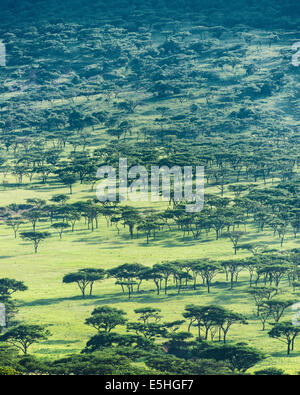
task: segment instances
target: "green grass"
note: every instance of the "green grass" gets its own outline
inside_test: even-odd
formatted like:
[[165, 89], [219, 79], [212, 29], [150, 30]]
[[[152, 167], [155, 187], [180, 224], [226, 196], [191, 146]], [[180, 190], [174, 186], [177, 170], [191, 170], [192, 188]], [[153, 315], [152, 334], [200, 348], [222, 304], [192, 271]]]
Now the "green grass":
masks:
[[[288, 358], [285, 354], [285, 345], [269, 338], [266, 331], [262, 333], [260, 322], [255, 319], [253, 302], [246, 292], [248, 285], [248, 274], [243, 272], [236, 287], [231, 291], [225, 281], [225, 275], [217, 275], [210, 294], [202, 286], [196, 291], [184, 289], [179, 296], [174, 289], [167, 295], [156, 296], [153, 283], [148, 282], [142, 285], [143, 293], [132, 297], [130, 301], [110, 279], [95, 285], [93, 297], [81, 298], [79, 290], [75, 285], [62, 284], [64, 274], [84, 267], [109, 268], [125, 263], [137, 262], [150, 266], [161, 261], [182, 258], [209, 258], [217, 260], [234, 258], [231, 242], [227, 239], [215, 240], [214, 232], [197, 240], [183, 236], [182, 232], [159, 232], [157, 239], [147, 245], [144, 238], [130, 240], [127, 229], [122, 229], [119, 237], [115, 228], [107, 228], [105, 220], [101, 219], [99, 228], [92, 232], [88, 231], [83, 221], [76, 225], [74, 234], [70, 231], [65, 232], [61, 241], [52, 228], [52, 237], [40, 245], [38, 254], [34, 254], [32, 244], [13, 237], [13, 231], [4, 224], [0, 226], [0, 277], [8, 277], [23, 280], [29, 288], [27, 292], [15, 294], [19, 307], [18, 320], [49, 325], [53, 335], [48, 340], [32, 347], [31, 352], [37, 356], [55, 358], [74, 352], [79, 352], [95, 331], [83, 324], [85, 320], [96, 306], [103, 304], [117, 306], [127, 311], [129, 319], [135, 319], [134, 308], [150, 305], [161, 308], [165, 321], [181, 319], [185, 304], [218, 304], [247, 315], [249, 324], [233, 326], [228, 337], [228, 341], [244, 341], [265, 352], [269, 357], [253, 369], [273, 366], [295, 374], [300, 368], [300, 340], [296, 344], [296, 349]], [[36, 97], [40, 97], [41, 85], [32, 84], [24, 90], [2, 93], [2, 99], [9, 106], [2, 111], [18, 111], [26, 105], [30, 111], [30, 116], [47, 109], [54, 111], [76, 107], [86, 114], [96, 110], [106, 111], [110, 115], [116, 114], [133, 123], [132, 136], [127, 136], [127, 141], [135, 141], [136, 135], [141, 128], [158, 128], [160, 116], [156, 108], [165, 105], [169, 108], [165, 116], [184, 115], [200, 118], [209, 127], [225, 120], [231, 113], [245, 107], [254, 109], [257, 114], [266, 120], [266, 125], [258, 116], [258, 121], [250, 122], [246, 129], [232, 135], [233, 140], [250, 137], [252, 132], [264, 135], [269, 120], [281, 118], [281, 123], [296, 131], [298, 124], [295, 107], [290, 97], [296, 86], [296, 78], [288, 74], [283, 88], [266, 97], [250, 98], [239, 97], [236, 90], [249, 85], [264, 82], [276, 70], [285, 69], [287, 59], [283, 59], [281, 50], [291, 49], [289, 39], [280, 33], [280, 42], [271, 46], [264, 44], [260, 50], [256, 44], [242, 44], [245, 51], [239, 66], [234, 69], [226, 65], [222, 68], [215, 66], [215, 54], [197, 54], [187, 57], [191, 61], [179, 60], [180, 69], [172, 65], [163, 78], [172, 83], [172, 68], [180, 72], [180, 81], [186, 79], [190, 87], [181, 91], [189, 97], [181, 103], [180, 96], [162, 98], [152, 97], [147, 90], [137, 89], [130, 83], [115, 97], [109, 100], [102, 94], [79, 96], [84, 85], [91, 81], [85, 80], [74, 91], [73, 99], [62, 99], [54, 94], [53, 100], [32, 100]], [[0, 186], [1, 206], [23, 202], [28, 198], [36, 197], [46, 199], [57, 193], [68, 193], [68, 189], [52, 182], [44, 186], [40, 184], [27, 184], [20, 188], [13, 185], [15, 178], [7, 176], [12, 185], [5, 188]], [[268, 228], [262, 235], [248, 224], [245, 241], [259, 241], [270, 247], [280, 249], [279, 241]], [[92, 144], [99, 147], [110, 140], [103, 125], [96, 127], [92, 134]], [[72, 201], [94, 197], [88, 186], [77, 184], [73, 189]], [[132, 115], [121, 111], [117, 105], [128, 98], [142, 103]], [[74, 54], [80, 56], [82, 47], [78, 47], [78, 41], [65, 39], [69, 50], [71, 63], [74, 62]], [[27, 78], [10, 77], [3, 86], [28, 85]], [[70, 72], [62, 76], [55, 83], [64, 83], [69, 92], [74, 74]], [[297, 247], [297, 241], [289, 232], [282, 249]], [[216, 41], [216, 47], [230, 47], [235, 41], [230, 37]], [[152, 39], [156, 47], [164, 42], [165, 37], [154, 29]], [[258, 64], [258, 71], [247, 77], [245, 68], [247, 64]], [[250, 31], [258, 38], [265, 37], [268, 31], [257, 28]], [[222, 133], [210, 137], [200, 136], [199, 141], [222, 140]], [[127, 77], [128, 68], [115, 66], [115, 70], [121, 77]], [[37, 229], [49, 230], [49, 223], [40, 222]], [[181, 127], [183, 123], [170, 120], [165, 125]], [[193, 33], [186, 43], [200, 39], [201, 35]], [[217, 188], [206, 187], [205, 192], [220, 194]], [[199, 77], [188, 77], [188, 70], [199, 72]], [[190, 111], [191, 104], [197, 104], [199, 109], [195, 114]], [[160, 209], [164, 204], [151, 202], [151, 207]], [[213, 79], [200, 76], [213, 70]], [[187, 31], [195, 25], [193, 21], [189, 26], [186, 20], [184, 27]], [[290, 289], [284, 281], [280, 287], [290, 293]], [[206, 92], [213, 92], [208, 104], [205, 97]], [[128, 43], [122, 39], [119, 44], [127, 50]], [[71, 149], [69, 143], [63, 155], [67, 156]], [[128, 46], [130, 52], [135, 55], [136, 48]], [[238, 257], [247, 257], [246, 252], [240, 252]], [[35, 64], [46, 59], [34, 58]], [[138, 203], [139, 207], [147, 207], [147, 203]], [[14, 71], [16, 66], [8, 66], [8, 70]], [[9, 159], [15, 159], [10, 149]], [[27, 225], [20, 230], [31, 229]], [[205, 12], [202, 17], [205, 25]], [[8, 113], [3, 113], [3, 120]]]
[[[14, 278], [24, 281], [29, 288], [27, 292], [15, 294], [20, 308], [17, 319], [32, 323], [47, 324], [52, 334], [49, 340], [33, 346], [31, 352], [37, 356], [56, 358], [82, 349], [87, 341], [96, 331], [83, 324], [85, 320], [96, 306], [107, 304], [126, 310], [129, 319], [135, 319], [133, 310], [138, 307], [150, 305], [160, 308], [165, 321], [180, 319], [185, 305], [190, 303], [201, 304], [218, 304], [244, 314], [248, 317], [248, 325], [234, 325], [227, 340], [236, 342], [243, 341], [265, 352], [270, 357], [258, 365], [254, 369], [272, 366], [283, 369], [289, 373], [297, 373], [300, 362], [300, 345], [296, 343], [296, 349], [288, 358], [285, 354], [285, 346], [278, 341], [270, 339], [266, 332], [261, 332], [261, 323], [254, 318], [255, 305], [246, 292], [248, 285], [248, 276], [246, 272], [241, 274], [239, 282], [231, 292], [223, 274], [217, 275], [210, 294], [201, 286], [197, 291], [183, 289], [179, 296], [172, 288], [168, 295], [156, 296], [154, 284], [150, 282], [143, 283], [141, 295], [134, 295], [130, 301], [113, 280], [106, 280], [95, 285], [94, 296], [82, 299], [76, 286], [62, 283], [63, 274], [85, 267], [98, 267], [106, 269], [125, 263], [137, 262], [150, 266], [161, 261], [182, 258], [195, 258], [208, 257], [215, 260], [230, 259], [234, 257], [231, 242], [226, 239], [215, 240], [214, 232], [195, 241], [192, 237], [183, 237], [183, 232], [159, 232], [157, 239], [147, 245], [144, 236], [130, 241], [127, 229], [122, 229], [119, 236], [113, 227], [107, 227], [106, 221], [102, 218], [98, 229], [93, 232], [87, 230], [83, 220], [75, 226], [75, 232], [67, 231], [61, 240], [52, 229], [52, 237], [40, 245], [38, 254], [34, 254], [32, 245], [18, 238], [14, 239], [12, 230], [3, 225], [0, 228], [0, 277]], [[31, 186], [15, 189], [1, 190], [2, 206], [14, 202], [20, 203], [31, 196], [48, 199], [55, 193], [66, 192], [66, 188], [56, 185], [52, 186], [48, 185], [32, 191]], [[258, 240], [273, 248], [280, 248], [279, 239], [273, 238], [271, 230], [263, 234], [257, 233], [255, 229], [248, 225], [247, 239]], [[93, 196], [88, 186], [77, 184], [74, 189], [72, 201]], [[296, 240], [289, 234], [283, 247], [284, 249], [296, 247]], [[50, 224], [41, 222], [37, 229], [48, 229]], [[152, 207], [161, 207], [163, 203], [151, 203]], [[287, 290], [287, 284], [283, 283], [280, 288]], [[248, 255], [241, 252], [238, 257]], [[147, 203], [139, 203], [141, 207]]]

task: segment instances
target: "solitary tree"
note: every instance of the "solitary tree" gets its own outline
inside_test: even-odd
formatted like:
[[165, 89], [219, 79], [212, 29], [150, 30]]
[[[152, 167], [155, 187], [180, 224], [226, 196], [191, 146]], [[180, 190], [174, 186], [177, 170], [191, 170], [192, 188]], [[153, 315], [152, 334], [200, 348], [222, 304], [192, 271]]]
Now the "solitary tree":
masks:
[[70, 227], [70, 224], [69, 224], [65, 222], [57, 222], [59, 223], [54, 223], [50, 226], [52, 227], [58, 231], [59, 237], [61, 239], [62, 239], [62, 235], [63, 231]]
[[22, 325], [15, 326], [10, 329], [6, 332], [0, 337], [0, 341], [7, 342], [14, 345], [15, 347], [19, 349], [26, 355], [29, 347], [33, 344], [38, 342], [42, 340], [46, 340], [50, 335], [50, 333], [45, 327], [38, 325], [20, 324]]
[[48, 232], [24, 232], [20, 234], [22, 239], [27, 240], [32, 242], [34, 246], [34, 250], [36, 254], [37, 253], [40, 242], [50, 237], [52, 235]]
[[16, 239], [18, 231], [21, 225], [25, 223], [21, 218], [16, 217], [14, 218], [10, 218], [6, 221], [6, 225], [12, 228], [14, 233], [14, 236]]
[[135, 309], [134, 312], [139, 315], [138, 321], [139, 320], [140, 320], [145, 324], [149, 323], [150, 319], [154, 319], [155, 322], [159, 321], [161, 318], [162, 317], [158, 314], [162, 311], [160, 309], [151, 307], [149, 306], [150, 307], [138, 308], [140, 309]]
[[79, 271], [67, 274], [63, 277], [63, 283], [69, 284], [72, 283], [76, 283], [78, 286], [81, 292], [83, 297], [85, 297], [86, 293], [86, 289], [89, 285], [90, 287], [90, 296], [92, 295], [92, 291], [94, 282], [100, 280], [104, 279], [104, 270], [102, 269], [91, 269], [88, 268], [80, 270]]
[[121, 310], [107, 306], [102, 306], [95, 309], [92, 313], [91, 317], [87, 318], [85, 322], [86, 324], [95, 328], [99, 332], [103, 331], [108, 333], [117, 326], [126, 324], [126, 319], [123, 317], [127, 314], [122, 310]]
[[62, 194], [56, 194], [58, 195], [54, 195], [50, 200], [52, 202], [60, 204], [60, 205], [64, 205], [70, 198], [68, 195]]

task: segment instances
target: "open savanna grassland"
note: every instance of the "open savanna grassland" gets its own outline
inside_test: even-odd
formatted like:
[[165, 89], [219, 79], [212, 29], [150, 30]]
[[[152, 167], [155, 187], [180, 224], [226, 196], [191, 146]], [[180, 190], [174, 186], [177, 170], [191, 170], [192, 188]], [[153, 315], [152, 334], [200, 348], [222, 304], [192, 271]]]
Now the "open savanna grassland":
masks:
[[[220, 196], [220, 169], [226, 169], [225, 196], [234, 199], [227, 186], [238, 182], [259, 184], [271, 198], [276, 197], [276, 185], [295, 182], [296, 189], [299, 175], [299, 70], [292, 65], [292, 45], [299, 40], [296, 0], [279, 1], [191, 0], [92, 0], [46, 0], [1, 0], [0, 25], [0, 41], [6, 45], [7, 67], [0, 67], [0, 210], [13, 203], [25, 203], [26, 199], [37, 198], [49, 201], [53, 195], [69, 193], [69, 189], [60, 182], [56, 172], [73, 166], [78, 152], [86, 153], [88, 166], [94, 160], [97, 167], [103, 164], [116, 164], [120, 156], [127, 157], [130, 164], [155, 165], [162, 162], [183, 165], [205, 164], [209, 181], [204, 193]], [[222, 237], [217, 241], [214, 230], [196, 240], [172, 224], [172, 232], [166, 225], [148, 245], [144, 234], [130, 239], [128, 228], [120, 225], [120, 235], [114, 226], [108, 226], [104, 217], [100, 217], [98, 228], [91, 232], [83, 219], [76, 223], [74, 232], [68, 229], [60, 239], [47, 218], [37, 223], [37, 231], [51, 231], [51, 237], [40, 244], [37, 255], [31, 243], [15, 237], [2, 216], [0, 231], [0, 276], [23, 281], [28, 287], [27, 291], [13, 294], [19, 309], [15, 319], [22, 323], [47, 325], [52, 334], [48, 339], [32, 346], [29, 351], [36, 357], [55, 360], [70, 354], [79, 353], [96, 331], [83, 323], [96, 307], [106, 305], [123, 309], [130, 321], [137, 321], [134, 309], [150, 305], [161, 309], [164, 322], [180, 320], [186, 304], [208, 305], [215, 304], [246, 315], [248, 325], [233, 325], [228, 334], [228, 343], [244, 342], [264, 352], [268, 357], [248, 371], [274, 367], [291, 374], [300, 371], [300, 336], [294, 350], [288, 358], [284, 344], [268, 337], [269, 324], [264, 332], [255, 314], [256, 307], [249, 293], [249, 274], [243, 270], [232, 291], [224, 273], [219, 273], [214, 280], [209, 295], [205, 286], [182, 288], [180, 295], [170, 282], [168, 294], [157, 295], [153, 281], [143, 281], [140, 294], [133, 293], [131, 301], [112, 278], [95, 283], [93, 296], [82, 297], [76, 284], [62, 284], [63, 275], [85, 268], [109, 269], [127, 263], [138, 263], [148, 266], [178, 259], [207, 258], [217, 261], [249, 257], [244, 249], [235, 256], [230, 239]], [[284, 251], [299, 247], [299, 239], [294, 238], [290, 225], [282, 249], [278, 237], [269, 226], [258, 233], [250, 214], [245, 229], [243, 223], [238, 230], [247, 231], [240, 242], [259, 242], [264, 248]], [[276, 214], [297, 213], [297, 193], [287, 193], [288, 188], [278, 188], [279, 196]], [[72, 203], [95, 198], [95, 191], [90, 191], [90, 185], [77, 182], [68, 202]], [[167, 202], [139, 202], [131, 204], [145, 213], [151, 209], [159, 211], [167, 208]], [[298, 299], [284, 279], [280, 284], [281, 298]], [[50, 167], [50, 177], [42, 184], [40, 165]], [[59, 151], [57, 161], [49, 162], [45, 159], [52, 149]], [[26, 168], [21, 185], [17, 176], [22, 167]], [[31, 223], [21, 225], [20, 232], [32, 230]], [[285, 316], [286, 321], [293, 318], [291, 308]], [[96, 169], [90, 169], [87, 175], [93, 179]], [[125, 333], [126, 327], [118, 327], [113, 331]], [[274, 213], [266, 202], [262, 209]], [[26, 174], [34, 176], [30, 183]], [[180, 330], [188, 330], [185, 323]]]
[[[215, 239], [214, 231], [196, 240], [191, 236], [183, 237], [183, 233], [175, 230], [158, 232], [157, 238], [147, 245], [143, 234], [131, 241], [127, 229], [122, 227], [119, 236], [115, 227], [108, 227], [104, 218], [100, 217], [99, 228], [91, 232], [87, 227], [83, 220], [76, 224], [74, 232], [68, 231], [64, 232], [62, 239], [51, 229], [52, 237], [41, 244], [38, 253], [34, 254], [32, 245], [19, 238], [14, 239], [13, 232], [3, 223], [0, 228], [0, 277], [7, 277], [22, 280], [29, 288], [26, 292], [16, 294], [19, 310], [16, 319], [30, 323], [48, 325], [52, 335], [48, 340], [33, 346], [31, 352], [39, 357], [56, 358], [75, 352], [79, 352], [95, 331], [83, 323], [96, 306], [109, 305], [123, 309], [130, 320], [135, 320], [134, 309], [150, 305], [161, 309], [164, 321], [181, 320], [185, 305], [193, 303], [201, 305], [216, 304], [246, 315], [249, 325], [234, 325], [229, 333], [228, 340], [235, 342], [245, 342], [265, 352], [268, 356], [266, 360], [255, 366], [254, 370], [270, 366], [283, 369], [288, 373], [297, 373], [300, 362], [300, 345], [296, 343], [296, 350], [287, 358], [284, 344], [267, 336], [268, 325], [265, 333], [261, 329], [261, 323], [256, 319], [254, 302], [247, 292], [249, 285], [248, 272], [241, 272], [239, 280], [232, 291], [225, 279], [225, 274], [218, 274], [214, 280], [210, 295], [202, 285], [195, 291], [191, 289], [183, 289], [179, 295], [171, 285], [168, 294], [156, 295], [153, 282], [143, 282], [141, 294], [134, 294], [129, 301], [127, 294], [123, 294], [112, 278], [96, 283], [93, 296], [82, 299], [76, 286], [61, 283], [64, 274], [86, 267], [108, 269], [121, 264], [138, 262], [148, 266], [167, 260], [195, 258], [208, 258], [219, 261], [234, 258], [232, 245], [228, 238]], [[20, 203], [31, 197], [49, 200], [56, 193], [66, 193], [66, 187], [51, 182], [46, 186], [25, 184], [19, 188], [1, 187], [1, 201], [3, 206], [13, 202]], [[251, 224], [247, 224], [247, 233], [242, 241], [259, 241], [269, 248], [281, 249], [278, 238], [274, 238], [270, 229], [260, 234]], [[81, 200], [94, 197], [96, 193], [90, 191], [89, 186], [76, 183], [70, 201]], [[143, 209], [149, 207], [157, 210], [167, 206], [166, 202], [150, 203], [140, 202], [134, 204]], [[290, 249], [297, 246], [297, 241], [289, 232], [282, 249]], [[285, 281], [281, 283], [279, 288], [285, 291], [281, 297], [297, 298]], [[38, 230], [49, 230], [50, 222], [41, 222], [37, 225]], [[246, 252], [239, 252], [236, 258], [247, 257]], [[206, 192], [216, 192], [213, 188], [207, 187]], [[21, 230], [30, 229], [30, 225], [23, 225]], [[287, 313], [287, 319], [291, 318], [292, 310]], [[182, 330], [187, 330], [186, 325], [182, 325]]]

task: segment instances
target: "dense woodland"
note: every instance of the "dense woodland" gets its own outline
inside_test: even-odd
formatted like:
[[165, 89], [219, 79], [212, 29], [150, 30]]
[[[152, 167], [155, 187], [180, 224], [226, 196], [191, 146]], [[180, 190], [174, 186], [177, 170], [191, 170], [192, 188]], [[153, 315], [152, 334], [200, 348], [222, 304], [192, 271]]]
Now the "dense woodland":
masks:
[[[0, 12], [0, 39], [6, 46], [6, 67], [0, 67], [0, 192], [3, 198], [0, 209], [1, 230], [9, 237], [10, 248], [1, 252], [0, 275], [0, 302], [6, 305], [7, 325], [0, 334], [0, 374], [184, 374], [207, 375], [255, 374], [276, 375], [287, 374], [284, 358], [300, 354], [299, 340], [300, 328], [292, 322], [292, 308], [299, 299], [300, 276], [299, 119], [300, 68], [292, 64], [292, 45], [299, 40], [300, 7], [297, 1], [174, 0], [80, 1], [2, 1]], [[118, 297], [118, 303], [110, 303], [109, 298], [84, 312], [82, 324], [94, 332], [78, 352], [40, 356], [37, 345], [50, 340], [56, 325], [22, 318], [22, 295], [31, 291], [23, 276], [8, 276], [5, 257], [20, 245], [32, 259], [38, 259], [47, 245], [62, 246], [69, 240], [76, 244], [77, 233], [86, 239], [108, 233], [115, 252], [121, 240], [132, 248], [131, 257], [104, 261], [100, 253], [92, 262], [84, 256], [89, 243], [82, 245], [81, 266], [73, 270], [63, 269], [65, 257], [57, 268], [60, 278], [55, 284], [58, 299], [65, 285], [76, 295], [76, 302], [97, 300], [98, 293], [105, 294], [105, 286]], [[205, 166], [205, 199], [203, 211], [187, 214], [184, 204], [176, 201], [173, 192], [169, 201], [143, 205], [126, 202], [100, 202], [96, 197], [97, 169], [105, 164], [118, 168], [120, 158], [127, 158], [128, 165], [159, 166]], [[161, 241], [177, 247], [178, 240], [199, 250], [199, 256], [182, 253], [171, 257], [159, 246], [159, 258], [150, 264], [140, 260], [134, 249], [155, 249]], [[228, 292], [233, 298], [243, 291], [244, 301], [254, 311], [249, 314], [210, 300], [214, 292]], [[247, 327], [252, 326], [280, 347], [269, 366], [269, 352], [250, 342]], [[181, 307], [169, 321], [160, 308], [151, 304], [152, 299], [163, 297], [161, 305], [176, 297]], [[203, 254], [204, 243], [211, 243], [219, 255]], [[152, 297], [139, 307], [122, 303], [136, 303], [148, 294]], [[231, 339], [233, 327], [239, 327], [240, 337]], [[184, 296], [194, 294], [195, 303], [190, 303]], [[16, 254], [13, 259], [20, 266], [23, 260]], [[281, 350], [279, 365], [273, 362]], [[292, 373], [300, 372], [300, 366], [295, 366]]]

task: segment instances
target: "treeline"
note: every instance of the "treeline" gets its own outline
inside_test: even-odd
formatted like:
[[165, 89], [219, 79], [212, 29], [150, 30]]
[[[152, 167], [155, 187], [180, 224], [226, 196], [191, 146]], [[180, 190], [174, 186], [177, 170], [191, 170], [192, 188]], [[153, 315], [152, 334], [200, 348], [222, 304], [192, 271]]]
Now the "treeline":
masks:
[[[17, 184], [22, 184], [26, 178], [26, 184], [31, 182], [40, 183], [54, 182], [62, 183], [68, 186], [78, 182], [94, 185], [97, 168], [103, 165], [111, 165], [117, 169], [119, 165], [119, 157], [127, 158], [129, 168], [135, 165], [142, 165], [150, 170], [152, 166], [183, 166], [187, 164], [191, 166], [203, 166], [205, 170], [205, 178], [207, 185], [217, 185], [222, 197], [227, 185], [241, 182], [252, 184], [248, 186], [237, 186], [233, 190], [238, 196], [243, 192], [255, 187], [255, 183], [263, 181], [265, 185], [269, 180], [274, 184], [278, 182], [297, 181], [297, 166], [299, 162], [299, 154], [295, 139], [283, 147], [274, 148], [262, 138], [255, 142], [250, 139], [234, 139], [226, 137], [222, 138], [217, 142], [212, 138], [199, 138], [195, 144], [186, 139], [179, 144], [172, 136], [163, 134], [160, 130], [157, 137], [162, 140], [146, 141], [141, 148], [139, 143], [125, 142], [114, 142], [92, 150], [87, 149], [88, 140], [86, 133], [77, 138], [71, 133], [60, 131], [50, 139], [43, 139], [41, 135], [21, 137], [11, 136], [0, 134], [0, 141], [7, 152], [1, 151], [1, 171], [7, 184], [6, 178], [9, 173], [14, 176]], [[123, 125], [121, 130], [128, 131], [129, 125]], [[13, 160], [6, 155], [13, 152]], [[68, 175], [72, 182], [65, 182]], [[66, 150], [66, 144], [71, 145]], [[153, 138], [150, 131], [149, 138]], [[289, 156], [285, 155], [289, 149]]]
[[240, 272], [245, 271], [249, 273], [249, 287], [261, 285], [271, 287], [274, 292], [274, 296], [278, 294], [280, 284], [286, 279], [294, 291], [298, 289], [300, 285], [299, 248], [281, 253], [271, 253], [267, 251], [258, 253], [254, 244], [246, 244], [242, 247], [252, 250], [255, 254], [251, 257], [242, 259], [215, 261], [208, 259], [180, 259], [173, 261], [166, 261], [149, 267], [138, 263], [126, 263], [107, 270], [92, 268], [81, 269], [76, 272], [66, 274], [63, 279], [63, 283], [77, 283], [83, 297], [87, 294], [92, 295], [94, 283], [109, 278], [117, 280], [115, 284], [120, 286], [123, 293], [128, 293], [129, 300], [133, 294], [142, 294], [144, 281], [152, 281], [158, 296], [162, 292], [166, 295], [170, 291], [175, 291], [178, 295], [184, 289], [200, 290], [201, 286], [206, 288], [209, 294], [214, 280], [218, 274], [223, 274], [231, 289], [238, 283]]

